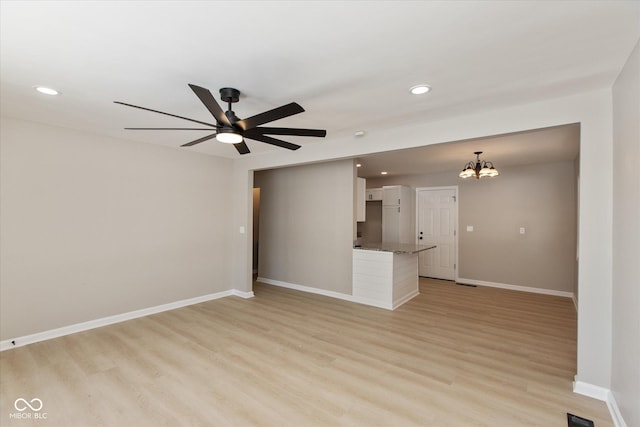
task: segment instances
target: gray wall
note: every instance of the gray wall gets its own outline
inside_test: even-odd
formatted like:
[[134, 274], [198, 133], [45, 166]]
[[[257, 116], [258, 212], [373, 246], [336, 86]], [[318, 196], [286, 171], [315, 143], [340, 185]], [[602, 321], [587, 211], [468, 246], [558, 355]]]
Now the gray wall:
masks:
[[2, 117], [0, 142], [0, 232], [2, 237], [0, 245], [0, 341], [83, 322], [231, 289], [229, 207], [231, 203], [231, 189], [226, 184], [232, 168], [232, 161], [169, 148], [105, 138], [69, 130]]
[[[577, 212], [575, 166], [573, 161], [554, 163], [523, 166], [517, 168], [499, 167], [501, 175], [495, 179], [463, 180], [458, 177], [458, 172], [367, 180], [367, 187], [372, 188], [383, 185], [402, 184], [415, 188], [419, 187], [459, 185], [459, 245], [458, 274], [459, 278], [569, 292], [573, 292], [577, 282], [576, 247], [577, 225]], [[466, 225], [474, 226], [474, 232], [466, 232]], [[519, 235], [519, 227], [525, 227], [525, 235]]]
[[260, 188], [260, 223], [258, 276], [273, 280], [347, 294], [352, 293], [352, 248], [354, 232], [354, 163], [350, 160], [331, 162], [256, 172], [254, 176], [254, 186]]
[[366, 203], [366, 221], [357, 223], [357, 230], [361, 241], [368, 242], [382, 242], [382, 201], [370, 201]]
[[627, 426], [640, 426], [640, 229], [640, 176], [638, 172], [640, 159], [640, 43], [638, 43], [613, 88], [614, 132], [613, 149], [613, 266], [612, 373], [611, 389]]

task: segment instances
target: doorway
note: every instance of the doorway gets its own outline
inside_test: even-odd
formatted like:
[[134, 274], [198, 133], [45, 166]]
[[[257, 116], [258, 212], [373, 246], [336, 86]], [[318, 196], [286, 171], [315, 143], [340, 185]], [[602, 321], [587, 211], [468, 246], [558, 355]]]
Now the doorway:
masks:
[[253, 229], [252, 252], [252, 273], [255, 281], [258, 273], [259, 259], [259, 236], [260, 201], [260, 188], [253, 187], [253, 192], [252, 198], [253, 202], [253, 210], [252, 214], [253, 222]]
[[417, 238], [416, 243], [423, 245], [435, 245], [435, 249], [419, 252], [419, 276], [448, 280], [457, 280], [457, 223], [458, 211], [457, 207], [458, 189], [457, 185], [450, 187], [425, 187], [416, 189], [416, 220]]

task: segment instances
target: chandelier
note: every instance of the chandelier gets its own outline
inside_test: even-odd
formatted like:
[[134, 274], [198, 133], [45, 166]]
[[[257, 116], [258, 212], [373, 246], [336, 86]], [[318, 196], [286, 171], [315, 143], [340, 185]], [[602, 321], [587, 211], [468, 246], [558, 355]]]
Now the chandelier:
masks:
[[478, 179], [485, 177], [494, 177], [499, 175], [498, 170], [494, 168], [493, 163], [488, 161], [480, 160], [478, 155], [482, 154], [482, 151], [474, 152], [477, 158], [475, 162], [473, 161], [466, 164], [462, 171], [459, 175], [462, 178], [467, 178], [474, 177]]

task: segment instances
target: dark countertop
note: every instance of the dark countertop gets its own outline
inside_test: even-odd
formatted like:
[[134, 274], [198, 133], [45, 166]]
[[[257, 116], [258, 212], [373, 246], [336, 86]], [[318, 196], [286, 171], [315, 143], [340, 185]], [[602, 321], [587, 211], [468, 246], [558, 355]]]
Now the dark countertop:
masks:
[[391, 252], [398, 254], [414, 254], [425, 250], [432, 249], [436, 247], [436, 245], [422, 245], [403, 243], [395, 243], [373, 242], [362, 242], [360, 246], [354, 246], [354, 249], [378, 251]]

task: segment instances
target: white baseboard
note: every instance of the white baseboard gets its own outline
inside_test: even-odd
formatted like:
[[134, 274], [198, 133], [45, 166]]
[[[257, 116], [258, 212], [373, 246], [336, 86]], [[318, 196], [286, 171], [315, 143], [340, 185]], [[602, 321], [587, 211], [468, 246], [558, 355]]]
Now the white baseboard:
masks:
[[246, 291], [240, 291], [233, 289], [232, 291], [232, 295], [240, 297], [246, 299], [251, 298], [255, 296], [253, 291], [244, 292]]
[[394, 301], [392, 310], [393, 309], [394, 310], [405, 303], [412, 299], [418, 295], [419, 295], [419, 291], [417, 289], [416, 291], [410, 294], [409, 294], [402, 298], [396, 301]]
[[291, 283], [267, 278], [258, 276], [257, 279], [258, 282], [300, 291], [310, 293], [317, 294], [330, 297], [348, 301], [353, 302], [357, 302], [352, 295], [340, 293], [332, 291]]
[[615, 427], [627, 427], [627, 425], [623, 418], [613, 394], [611, 391], [608, 392], [608, 398], [606, 402], [613, 421]]
[[457, 283], [473, 285], [499, 288], [518, 291], [534, 293], [557, 296], [565, 297], [570, 298], [574, 298], [574, 293], [572, 292], [547, 289], [515, 285], [492, 282], [483, 281], [463, 278], [459, 278], [455, 280]]
[[3, 351], [42, 341], [92, 329], [146, 316], [187, 306], [217, 299], [229, 296], [236, 296], [244, 298], [249, 298], [253, 296], [253, 292], [244, 292], [233, 289], [183, 300], [115, 315], [41, 332], [11, 339], [0, 341], [0, 351]]
[[383, 305], [374, 301], [356, 297], [352, 295], [306, 286], [262, 277], [258, 277], [257, 281], [267, 284], [305, 292], [326, 296], [351, 302], [374, 306], [386, 309], [392, 309], [392, 307]]
[[580, 381], [573, 381], [573, 392], [583, 395], [602, 401], [607, 401], [607, 397], [609, 392], [609, 389]]
[[386, 304], [379, 301], [369, 299], [342, 293], [310, 287], [308, 286], [290, 283], [257, 276], [257, 281], [267, 284], [305, 292], [310, 293], [317, 294], [351, 302], [371, 306], [388, 310], [393, 310], [400, 306], [414, 297], [420, 293], [418, 292], [408, 296], [393, 303]]
[[573, 391], [578, 394], [584, 395], [592, 398], [606, 402], [609, 411], [615, 427], [628, 427], [622, 416], [613, 394], [609, 389], [580, 381], [573, 381]]

